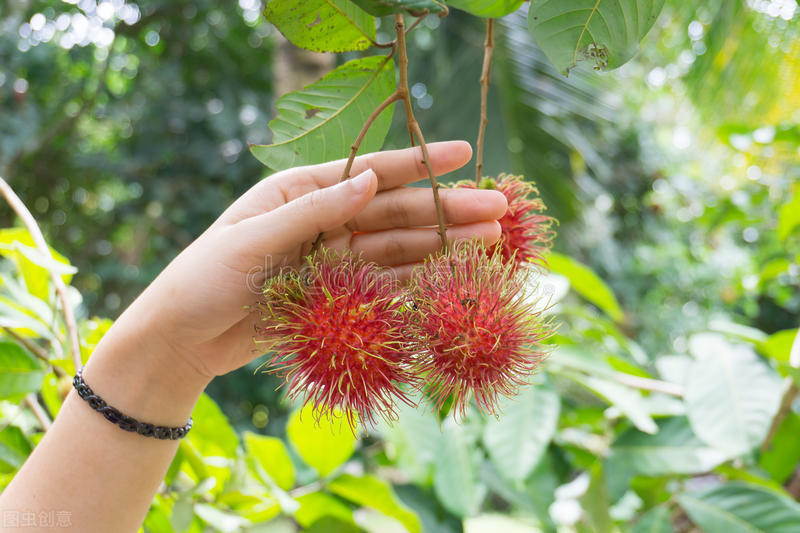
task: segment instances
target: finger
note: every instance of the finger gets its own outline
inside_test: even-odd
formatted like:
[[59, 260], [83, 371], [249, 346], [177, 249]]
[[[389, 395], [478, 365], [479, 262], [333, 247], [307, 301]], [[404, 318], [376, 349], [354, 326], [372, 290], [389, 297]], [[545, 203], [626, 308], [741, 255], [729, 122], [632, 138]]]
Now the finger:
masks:
[[[378, 190], [390, 189], [428, 177], [428, 171], [423, 159], [421, 148], [419, 146], [405, 149], [377, 152], [363, 155], [356, 158], [350, 173], [352, 177], [370, 168], [378, 175]], [[274, 177], [276, 183], [281, 186], [289, 199], [306, 187], [327, 187], [339, 181], [346, 165], [346, 159], [316, 165], [295, 168]], [[446, 141], [433, 143], [427, 145], [431, 166], [437, 176], [453, 171], [461, 167], [471, 159], [472, 151], [470, 144], [465, 141]]]
[[245, 219], [230, 228], [231, 238], [236, 240], [233, 246], [250, 251], [247, 255], [279, 253], [296, 248], [302, 243], [316, 239], [318, 234], [341, 226], [363, 209], [374, 196], [377, 188], [377, 179], [374, 171], [368, 170], [353, 178], [338, 184], [311, 192], [264, 214]]
[[[399, 188], [379, 193], [354, 219], [346, 224], [351, 231], [374, 231], [398, 228], [435, 225], [438, 221], [435, 206], [433, 202], [431, 190], [427, 188]], [[507, 200], [501, 192], [494, 190], [466, 189], [441, 189], [440, 194], [446, 224], [466, 224], [481, 221], [497, 220], [505, 214], [507, 209]]]
[[402, 283], [406, 283], [409, 281], [414, 270], [423, 264], [422, 262], [416, 262], [402, 265], [398, 265], [391, 267], [392, 270], [397, 280]]
[[[333, 162], [293, 168], [275, 174], [259, 182], [233, 203], [214, 224], [215, 227], [234, 224], [250, 217], [258, 216], [283, 204], [303, 196], [314, 190], [334, 185], [340, 181], [347, 161], [343, 159]], [[372, 153], [357, 157], [349, 175], [355, 176], [370, 168], [378, 174], [378, 190], [389, 189], [427, 177], [427, 170], [422, 160], [421, 149], [417, 147], [399, 150]], [[440, 175], [458, 169], [471, 159], [472, 148], [466, 141], [446, 141], [427, 144], [434, 173]]]
[[[354, 235], [350, 245], [352, 250], [357, 253], [362, 253], [365, 260], [387, 265], [398, 265], [420, 261], [442, 246], [437, 228], [406, 228], [358, 234]], [[449, 240], [473, 239], [483, 239], [485, 243], [492, 244], [500, 238], [501, 231], [499, 223], [495, 221], [486, 221], [455, 226], [448, 228], [447, 234]]]

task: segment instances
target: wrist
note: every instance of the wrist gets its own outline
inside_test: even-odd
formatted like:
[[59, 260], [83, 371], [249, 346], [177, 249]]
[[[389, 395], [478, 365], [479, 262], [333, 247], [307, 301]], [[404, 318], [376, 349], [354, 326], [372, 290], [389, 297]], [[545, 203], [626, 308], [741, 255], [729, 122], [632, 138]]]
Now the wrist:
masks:
[[109, 330], [95, 349], [83, 372], [83, 376], [87, 384], [110, 405], [124, 413], [141, 421], [164, 426], [179, 426], [186, 423], [196, 402], [210, 380], [195, 369], [154, 336], [128, 329], [124, 321], [120, 321]]

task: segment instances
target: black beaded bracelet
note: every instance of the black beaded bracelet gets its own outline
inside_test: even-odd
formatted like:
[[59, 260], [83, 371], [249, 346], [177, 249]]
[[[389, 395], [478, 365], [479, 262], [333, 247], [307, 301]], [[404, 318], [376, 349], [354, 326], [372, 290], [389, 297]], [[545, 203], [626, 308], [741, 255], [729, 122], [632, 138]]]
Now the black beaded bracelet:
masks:
[[82, 369], [78, 369], [73, 380], [73, 385], [80, 397], [86, 401], [91, 408], [99, 412], [109, 421], [117, 425], [122, 429], [129, 432], [134, 432], [142, 436], [151, 437], [162, 440], [177, 440], [186, 436], [193, 424], [191, 417], [186, 425], [178, 427], [164, 427], [138, 421], [132, 417], [124, 415], [117, 409], [107, 404], [103, 399], [96, 395], [83, 379]]

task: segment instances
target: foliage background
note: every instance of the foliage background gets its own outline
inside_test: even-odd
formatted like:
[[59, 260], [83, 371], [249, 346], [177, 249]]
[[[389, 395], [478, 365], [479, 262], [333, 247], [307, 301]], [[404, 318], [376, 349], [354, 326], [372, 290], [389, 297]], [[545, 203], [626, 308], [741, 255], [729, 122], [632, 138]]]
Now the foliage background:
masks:
[[[195, 414], [199, 423], [182, 447], [145, 524], [146, 531], [396, 531], [638, 531], [741, 530], [743, 522], [764, 532], [799, 530], [800, 407], [795, 400], [766, 447], [762, 447], [783, 397], [783, 376], [797, 374], [788, 361], [800, 306], [799, 280], [800, 170], [800, 10], [794, 0], [706, 0], [694, 3], [669, 1], [633, 61], [608, 74], [581, 67], [562, 78], [538, 49], [526, 29], [525, 9], [499, 20], [485, 170], [521, 172], [537, 183], [553, 215], [561, 219], [550, 283], [566, 290], [555, 309], [562, 326], [545, 373], [496, 421], [473, 416], [459, 426], [420, 412], [403, 412], [399, 425], [352, 440], [306, 426], [280, 398], [275, 381], [244, 369], [215, 381]], [[29, 1], [0, 4], [0, 169], [43, 226], [48, 242], [79, 269], [71, 280], [88, 353], [112, 320], [166, 264], [240, 194], [266, 174], [245, 143], [267, 143], [282, 45], [257, 0], [223, 6], [204, 0], [188, 2]], [[471, 137], [476, 130], [483, 22], [456, 10], [445, 19], [430, 17], [411, 35], [410, 68], [416, 111], [428, 140]], [[8, 481], [39, 436], [37, 422], [19, 400], [31, 389], [54, 415], [65, 385], [16, 343], [7, 330], [0, 352], [0, 478]], [[9, 230], [3, 233], [0, 318], [52, 352], [58, 365], [73, 370], [58, 349], [63, 327], [54, 316], [52, 289], [37, 266], [14, 245], [25, 237]], [[407, 136], [397, 115], [385, 146], [406, 146]], [[2, 209], [4, 227], [16, 224], [10, 209]], [[312, 444], [321, 440], [330, 453], [321, 455]], [[448, 178], [470, 177], [470, 167]]]

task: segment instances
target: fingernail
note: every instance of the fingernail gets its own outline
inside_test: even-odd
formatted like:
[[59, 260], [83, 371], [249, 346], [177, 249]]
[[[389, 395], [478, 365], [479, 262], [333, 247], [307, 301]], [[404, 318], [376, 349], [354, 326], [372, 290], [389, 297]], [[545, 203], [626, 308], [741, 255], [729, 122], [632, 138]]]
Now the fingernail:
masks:
[[372, 169], [368, 169], [355, 177], [348, 180], [353, 190], [357, 194], [363, 194], [369, 188], [374, 171]]

